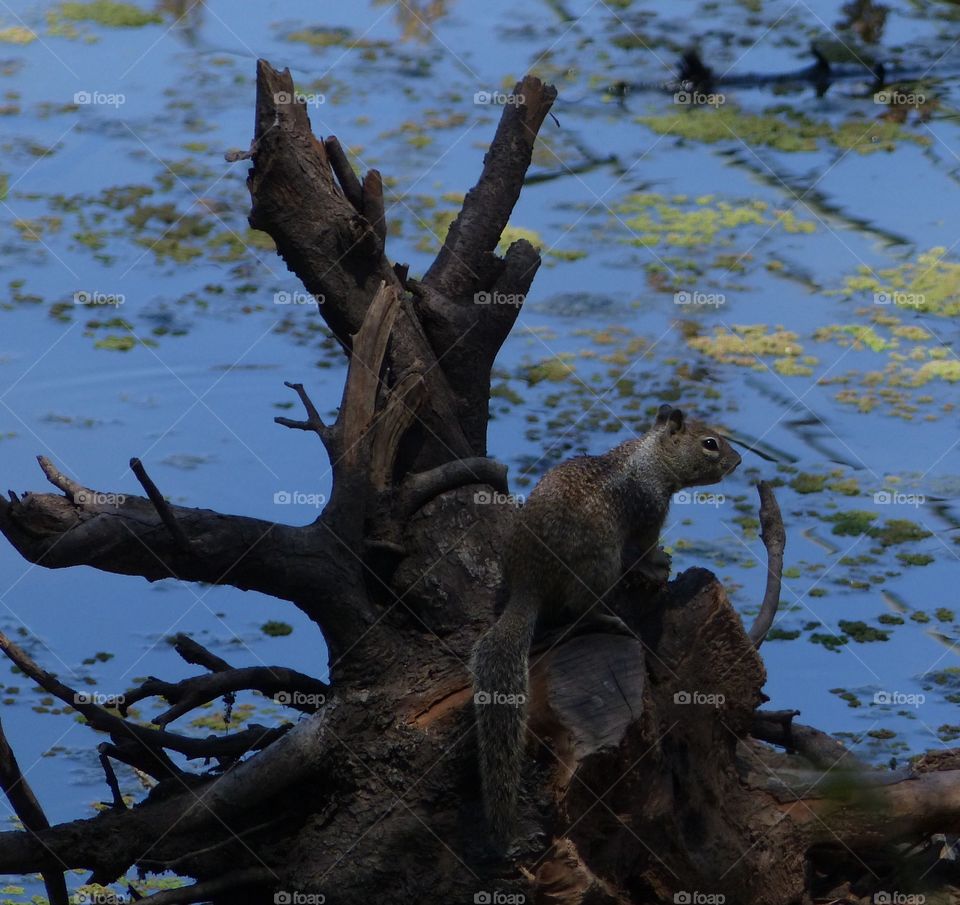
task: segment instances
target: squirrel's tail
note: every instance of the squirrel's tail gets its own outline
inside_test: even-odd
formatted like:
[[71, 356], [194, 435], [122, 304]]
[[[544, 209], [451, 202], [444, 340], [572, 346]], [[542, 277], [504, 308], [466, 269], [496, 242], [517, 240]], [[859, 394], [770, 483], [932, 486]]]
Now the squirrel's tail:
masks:
[[474, 700], [478, 731], [479, 762], [484, 805], [489, 826], [496, 840], [504, 847], [511, 842], [516, 823], [517, 802], [525, 744], [529, 649], [535, 627], [539, 605], [534, 597], [523, 595], [512, 597], [500, 618], [480, 639], [473, 650], [470, 664], [474, 679]]

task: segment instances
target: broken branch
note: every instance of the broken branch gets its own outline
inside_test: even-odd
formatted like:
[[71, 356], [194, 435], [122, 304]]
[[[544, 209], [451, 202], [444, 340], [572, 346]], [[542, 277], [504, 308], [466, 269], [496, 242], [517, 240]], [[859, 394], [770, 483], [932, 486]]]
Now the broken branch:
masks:
[[173, 515], [167, 502], [147, 473], [139, 458], [131, 458], [129, 464], [131, 469], [143, 488], [173, 540], [180, 550], [187, 553], [192, 552], [192, 544]]
[[761, 504], [759, 516], [761, 524], [761, 538], [767, 552], [768, 561], [766, 586], [759, 613], [748, 633], [750, 639], [757, 648], [761, 645], [773, 623], [779, 604], [783, 565], [783, 555], [785, 544], [785, 532], [779, 507], [769, 482], [762, 481], [758, 485]]

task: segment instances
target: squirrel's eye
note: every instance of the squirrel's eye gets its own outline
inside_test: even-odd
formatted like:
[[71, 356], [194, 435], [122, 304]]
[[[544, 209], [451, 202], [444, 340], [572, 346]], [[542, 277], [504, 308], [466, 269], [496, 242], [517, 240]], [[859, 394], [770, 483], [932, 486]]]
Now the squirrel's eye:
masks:
[[719, 451], [719, 445], [716, 439], [711, 437], [708, 437], [703, 440], [702, 444], [704, 449], [711, 451]]

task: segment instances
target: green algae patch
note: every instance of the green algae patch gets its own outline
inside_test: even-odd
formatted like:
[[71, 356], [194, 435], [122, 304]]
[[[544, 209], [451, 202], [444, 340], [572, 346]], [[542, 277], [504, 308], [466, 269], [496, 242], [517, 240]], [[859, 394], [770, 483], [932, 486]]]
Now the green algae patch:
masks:
[[636, 235], [627, 241], [631, 244], [643, 246], [666, 246], [691, 249], [721, 244], [729, 245], [735, 232], [746, 226], [773, 228], [778, 227], [789, 233], [813, 233], [816, 228], [814, 221], [800, 219], [789, 210], [780, 210], [759, 199], [731, 201], [717, 199], [712, 195], [699, 196], [694, 199], [681, 195], [669, 197], [659, 193], [639, 192], [630, 194], [613, 208], [616, 215]]
[[[867, 317], [869, 324], [855, 325], [830, 324], [819, 328], [813, 334], [813, 340], [834, 342], [841, 346], [875, 353], [879, 358], [877, 367], [866, 370], [854, 370], [822, 377], [819, 384], [838, 386], [835, 397], [838, 402], [865, 413], [877, 410], [910, 421], [919, 414], [928, 420], [934, 420], [953, 409], [951, 403], [933, 407], [934, 396], [916, 393], [922, 387], [960, 383], [960, 362], [937, 334], [923, 325], [902, 323], [900, 312], [890, 306], [883, 303], [856, 310], [858, 315]], [[903, 298], [892, 290], [885, 290], [887, 298]], [[915, 300], [921, 297], [912, 292], [907, 295]], [[921, 306], [916, 312], [924, 313]]]
[[261, 626], [261, 632], [270, 637], [279, 637], [291, 635], [294, 629], [288, 623], [272, 620], [265, 623]]
[[547, 358], [534, 364], [526, 366], [523, 370], [525, 378], [530, 385], [535, 385], [543, 381], [558, 382], [564, 381], [571, 377], [575, 372], [574, 366], [571, 362], [573, 356], [568, 353]]
[[388, 49], [392, 46], [389, 41], [382, 40], [375, 40], [362, 37], [357, 38], [351, 29], [343, 27], [335, 28], [325, 28], [317, 26], [297, 30], [286, 35], [287, 40], [305, 44], [316, 49], [322, 49], [332, 47], [342, 47], [349, 50], [354, 48], [366, 50], [375, 48]]
[[777, 628], [772, 628], [767, 634], [765, 641], [784, 640], [794, 640], [800, 636], [800, 630], [794, 630], [790, 631]]
[[808, 152], [817, 150], [819, 140], [831, 133], [829, 125], [815, 122], [803, 116], [791, 117], [794, 121], [790, 122], [787, 117], [774, 114], [756, 114], [742, 113], [735, 105], [725, 104], [719, 107], [692, 106], [669, 114], [637, 117], [636, 121], [658, 134], [707, 143], [734, 142], [754, 146], [769, 147], [791, 152]]
[[818, 150], [824, 144], [864, 154], [882, 150], [893, 150], [898, 142], [908, 141], [924, 147], [932, 143], [928, 136], [911, 131], [893, 120], [877, 120], [851, 119], [834, 128], [829, 122], [815, 120], [786, 106], [774, 107], [761, 114], [745, 113], [733, 104], [725, 103], [719, 106], [689, 106], [667, 114], [636, 117], [636, 121], [660, 135], [705, 143], [729, 142], [750, 147], [766, 147], [786, 152], [810, 152]]
[[882, 641], [888, 641], [890, 634], [889, 630], [878, 629], [868, 625], [862, 621], [839, 620], [838, 626], [842, 632], [853, 640], [859, 643], [866, 643]]
[[827, 475], [817, 475], [801, 472], [790, 482], [789, 486], [796, 492], [800, 494], [808, 494], [822, 491], [826, 485], [827, 479]]
[[821, 517], [825, 521], [833, 524], [832, 533], [841, 536], [857, 536], [866, 535], [878, 541], [883, 548], [924, 539], [931, 536], [931, 533], [913, 521], [906, 519], [886, 519], [882, 525], [874, 524], [878, 517], [874, 512], [860, 510], [848, 510]]
[[929, 538], [933, 534], [914, 522], [906, 519], [888, 519], [882, 527], [871, 526], [866, 533], [880, 541], [883, 547]]
[[843, 688], [830, 689], [830, 693], [835, 695], [842, 700], [846, 701], [849, 707], [856, 708], [862, 706], [862, 703], [855, 693]]
[[31, 43], [37, 39], [37, 34], [30, 29], [22, 26], [13, 26], [0, 29], [0, 43], [18, 45], [26, 45]]
[[946, 317], [960, 314], [960, 263], [945, 259], [949, 249], [939, 246], [917, 255], [916, 259], [891, 268], [872, 268], [861, 265], [856, 274], [848, 276], [840, 289], [833, 292], [848, 298], [860, 297], [891, 308], [910, 309]]
[[[807, 376], [813, 373], [812, 366], [817, 360], [803, 354], [803, 346], [799, 343], [797, 334], [780, 326], [771, 329], [765, 325], [735, 325], [731, 328], [717, 327], [712, 336], [689, 336], [686, 341], [690, 347], [719, 362], [747, 367], [760, 371], [772, 370]], [[773, 358], [772, 362], [765, 362], [763, 358]]]
[[867, 533], [871, 525], [877, 518], [876, 514], [868, 511], [858, 510], [850, 510], [825, 516], [824, 520], [833, 523], [832, 533], [841, 536], [854, 536], [863, 535]]
[[141, 27], [146, 25], [162, 23], [163, 19], [161, 15], [153, 11], [146, 10], [134, 4], [118, 2], [111, 0], [92, 0], [92, 2], [72, 2], [62, 3], [50, 13], [54, 20], [60, 19], [76, 22], [93, 22], [100, 25], [114, 27]]
[[831, 651], [837, 652], [841, 647], [849, 642], [849, 638], [844, 635], [838, 635], [822, 633], [812, 633], [808, 639], [813, 643], [818, 644]]
[[818, 341], [834, 340], [843, 347], [851, 347], [858, 350], [866, 348], [874, 352], [883, 352], [897, 347], [898, 343], [883, 337], [871, 325], [829, 325], [817, 329], [814, 333], [813, 338]]
[[[256, 708], [254, 704], [245, 703], [236, 705], [229, 709], [229, 718], [222, 709], [192, 719], [189, 724], [192, 728], [205, 729], [219, 732], [223, 732], [249, 721], [256, 713]], [[220, 707], [212, 702], [204, 706], [202, 710], [213, 711], [215, 706]]]
[[843, 470], [835, 469], [827, 473], [821, 474], [802, 472], [797, 473], [788, 483], [789, 487], [799, 494], [811, 494], [826, 490], [848, 496], [858, 496], [860, 492], [860, 486], [856, 478], [844, 476]]

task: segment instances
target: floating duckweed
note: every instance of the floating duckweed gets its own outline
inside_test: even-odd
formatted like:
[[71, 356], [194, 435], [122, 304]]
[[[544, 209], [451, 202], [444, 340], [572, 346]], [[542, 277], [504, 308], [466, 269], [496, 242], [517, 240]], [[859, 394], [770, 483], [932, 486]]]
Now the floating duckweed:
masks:
[[839, 620], [838, 625], [841, 631], [858, 643], [865, 643], [889, 640], [890, 631], [874, 628], [861, 621]]
[[846, 701], [849, 707], [856, 708], [862, 706], [862, 703], [855, 693], [842, 688], [836, 688], [829, 691], [831, 693]]
[[779, 361], [788, 361], [802, 354], [803, 350], [799, 343], [797, 334], [778, 326], [771, 331], [765, 324], [735, 325], [730, 329], [723, 327], [716, 328], [713, 336], [688, 336], [687, 341], [689, 346], [721, 362], [745, 366], [762, 371], [768, 369], [768, 365], [762, 361], [762, 357], [780, 356]]
[[389, 42], [382, 40], [374, 40], [361, 37], [356, 39], [349, 28], [325, 28], [317, 26], [303, 29], [289, 33], [287, 39], [294, 42], [303, 43], [315, 48], [338, 47], [345, 47], [349, 49], [360, 48], [365, 49], [389, 47]]
[[[712, 196], [703, 196], [691, 205], [685, 195], [670, 199], [659, 193], [638, 192], [630, 194], [614, 208], [615, 216], [637, 235], [627, 240], [630, 244], [648, 247], [661, 245], [688, 249], [731, 244], [731, 235], [737, 230], [750, 225], [772, 228], [778, 226], [791, 233], [813, 233], [816, 227], [812, 221], [801, 220], [790, 212], [771, 209], [765, 200], [736, 201], [715, 201]], [[727, 263], [739, 264], [739, 258], [735, 257]]]
[[266, 635], [272, 637], [280, 637], [292, 634], [293, 630], [292, 626], [284, 622], [273, 620], [265, 622], [261, 627], [261, 632]]
[[690, 106], [680, 116], [675, 112], [658, 116], [640, 116], [635, 120], [658, 134], [707, 143], [726, 142], [753, 147], [768, 147], [787, 152], [807, 152], [817, 150], [823, 140], [837, 147], [864, 153], [893, 149], [897, 141], [909, 141], [922, 146], [930, 145], [931, 141], [927, 136], [915, 133], [891, 120], [877, 120], [866, 123], [861, 118], [848, 121], [835, 128], [828, 123], [815, 121], [801, 114], [788, 114], [776, 109], [760, 114], [743, 113], [731, 102], [718, 107]]
[[530, 385], [534, 385], [544, 380], [556, 382], [564, 381], [574, 374], [575, 369], [571, 361], [573, 356], [567, 353], [545, 359], [535, 364], [527, 366], [523, 369], [523, 375]]
[[121, 27], [139, 27], [150, 24], [162, 23], [163, 19], [158, 13], [145, 10], [134, 4], [118, 2], [114, 0], [91, 0], [91, 2], [65, 2], [53, 10], [52, 16], [72, 21], [90, 21], [104, 26]]
[[850, 510], [825, 516], [824, 520], [833, 523], [832, 533], [841, 536], [854, 536], [866, 534], [871, 524], [877, 517], [876, 513], [860, 510]]
[[846, 635], [837, 635], [821, 633], [814, 633], [809, 636], [809, 640], [813, 643], [819, 644], [823, 646], [828, 650], [835, 651], [839, 650], [839, 648], [848, 643], [849, 639]]
[[867, 735], [872, 738], [880, 740], [888, 740], [896, 737], [896, 733], [894, 731], [887, 729], [872, 729], [867, 732]]
[[30, 29], [22, 26], [13, 26], [4, 29], [0, 29], [0, 43], [23, 45], [29, 44], [37, 39], [37, 35]]
[[886, 302], [902, 310], [907, 307], [940, 316], [952, 316], [960, 313], [960, 263], [946, 260], [947, 248], [935, 247], [918, 255], [915, 261], [909, 261], [897, 267], [874, 269], [861, 265], [856, 275], [848, 276], [838, 293], [846, 297], [861, 296]]
[[921, 527], [914, 522], [906, 519], [888, 519], [882, 527], [869, 527], [866, 533], [880, 541], [883, 547], [923, 539], [931, 536], [931, 532]]
[[772, 628], [767, 634], [765, 639], [766, 641], [783, 640], [794, 640], [800, 636], [800, 631], [798, 630], [789, 631], [776, 628]]
[[801, 472], [793, 478], [789, 486], [796, 492], [802, 494], [806, 494], [818, 492], [823, 490], [826, 484], [827, 479], [827, 475], [818, 475]]

